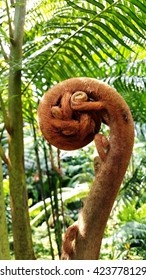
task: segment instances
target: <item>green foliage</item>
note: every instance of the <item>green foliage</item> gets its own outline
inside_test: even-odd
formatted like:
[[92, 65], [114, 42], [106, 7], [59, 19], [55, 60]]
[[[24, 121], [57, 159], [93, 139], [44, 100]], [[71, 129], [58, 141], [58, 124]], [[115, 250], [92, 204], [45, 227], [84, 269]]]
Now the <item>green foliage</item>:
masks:
[[[133, 176], [127, 172], [127, 178], [123, 184], [120, 191], [118, 196], [116, 202], [106, 229], [105, 236], [103, 240], [103, 246], [101, 251], [102, 253], [101, 257], [104, 259], [146, 259], [146, 222], [146, 185], [146, 167], [145, 163], [146, 157], [144, 156], [140, 163], [135, 169]], [[134, 153], [134, 158], [137, 158], [138, 153]]]
[[111, 260], [117, 259], [121, 259], [125, 260], [132, 259], [130, 260], [138, 259], [136, 260], [142, 259], [146, 259], [146, 229], [146, 225], [138, 222], [132, 221], [134, 222], [130, 222], [124, 223], [124, 225], [120, 227], [116, 227], [114, 231], [114, 234], [109, 237], [104, 238], [101, 253], [102, 251], [101, 258], [104, 259], [113, 259]]

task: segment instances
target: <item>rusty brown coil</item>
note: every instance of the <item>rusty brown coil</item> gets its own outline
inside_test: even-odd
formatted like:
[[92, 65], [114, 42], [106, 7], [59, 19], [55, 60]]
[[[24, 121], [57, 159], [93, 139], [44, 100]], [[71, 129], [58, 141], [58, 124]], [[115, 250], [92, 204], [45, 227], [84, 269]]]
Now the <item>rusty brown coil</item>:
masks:
[[53, 145], [60, 149], [68, 150], [72, 150], [77, 149], [83, 147], [89, 143], [93, 140], [95, 135], [100, 131], [101, 121], [109, 125], [110, 121], [110, 112], [108, 112], [108, 101], [112, 108], [112, 94], [115, 100], [119, 98], [119, 94], [112, 88], [106, 84], [102, 82], [92, 78], [72, 78], [57, 84], [46, 92], [43, 97], [39, 105], [38, 112], [38, 119], [39, 125], [43, 135], [48, 142]]

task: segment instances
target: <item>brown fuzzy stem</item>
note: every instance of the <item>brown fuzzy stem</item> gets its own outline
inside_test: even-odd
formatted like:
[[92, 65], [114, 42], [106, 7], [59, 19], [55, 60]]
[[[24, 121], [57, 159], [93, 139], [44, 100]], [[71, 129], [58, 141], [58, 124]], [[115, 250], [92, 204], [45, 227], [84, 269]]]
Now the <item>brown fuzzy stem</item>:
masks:
[[[97, 80], [90, 78], [72, 78], [56, 85], [45, 94], [38, 108], [38, 118], [41, 131], [48, 142], [61, 149], [72, 150], [83, 147], [94, 139], [99, 156], [95, 162], [95, 178], [93, 185], [87, 198], [84, 206], [79, 216], [78, 222], [68, 228], [64, 238], [62, 255], [62, 259], [97, 259], [99, 255], [101, 243], [105, 227], [118, 191], [126, 171], [132, 151], [134, 139], [134, 127], [132, 117], [128, 106], [122, 97], [112, 88], [106, 84]], [[109, 140], [103, 135], [98, 133], [102, 122], [109, 126], [110, 130]]]

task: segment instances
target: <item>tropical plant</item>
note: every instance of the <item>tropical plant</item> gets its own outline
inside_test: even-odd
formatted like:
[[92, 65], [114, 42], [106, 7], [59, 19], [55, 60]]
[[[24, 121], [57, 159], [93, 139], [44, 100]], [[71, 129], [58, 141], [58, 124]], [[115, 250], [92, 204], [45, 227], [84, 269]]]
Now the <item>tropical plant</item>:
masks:
[[[0, 60], [1, 69], [0, 102], [1, 106], [0, 117], [0, 154], [3, 160], [4, 177], [7, 178], [7, 151], [9, 150], [10, 158], [13, 163], [13, 173], [9, 168], [11, 195], [15, 201], [14, 205], [17, 211], [23, 205], [25, 184], [24, 172], [26, 172], [26, 180], [29, 194], [33, 192], [33, 204], [43, 200], [45, 209], [45, 198], [52, 196], [52, 189], [47, 190], [50, 183], [52, 188], [57, 185], [56, 194], [53, 192], [53, 197], [58, 196], [60, 186], [69, 183], [71, 187], [85, 176], [78, 176], [84, 172], [79, 161], [80, 168], [75, 167], [72, 161], [64, 157], [61, 166], [66, 164], [66, 173], [63, 178], [54, 170], [54, 166], [58, 168], [60, 163], [57, 159], [57, 151], [53, 152], [53, 161], [48, 159], [52, 154], [52, 149], [42, 141], [37, 125], [36, 114], [39, 101], [45, 91], [57, 82], [75, 76], [88, 76], [103, 80], [114, 86], [123, 96], [131, 108], [137, 131], [141, 131], [141, 140], [145, 133], [144, 127], [146, 116], [146, 110], [145, 49], [145, 38], [146, 32], [145, 18], [146, 6], [144, 0], [111, 0], [99, 1], [93, 0], [79, 1], [75, 0], [57, 1], [43, 0], [26, 2], [26, 10], [24, 33], [23, 39], [23, 23], [19, 24], [20, 13], [24, 13], [24, 6], [20, 4], [25, 2], [20, 0], [15, 1], [0, 1], [1, 22], [0, 27], [0, 43], [1, 47]], [[31, 252], [29, 257], [24, 255], [21, 237], [18, 241], [17, 235], [20, 237], [18, 223], [22, 223], [24, 228], [23, 234], [31, 240], [31, 235], [28, 220], [27, 209], [21, 208], [24, 219], [20, 220], [16, 210], [15, 214], [18, 219], [17, 224], [13, 226], [16, 243], [19, 253], [15, 253], [17, 258], [33, 258], [31, 241], [25, 240], [29, 246], [27, 252]], [[129, 197], [129, 187], [133, 186], [130, 192], [137, 192], [133, 184], [132, 177], [123, 187], [121, 194], [125, 193], [125, 199]], [[21, 160], [14, 162], [14, 154], [23, 158], [23, 138], [25, 153], [25, 171]], [[10, 128], [13, 120], [20, 134], [14, 136]], [[133, 177], [138, 175], [137, 157], [134, 163]], [[12, 140], [8, 147], [6, 128]], [[14, 35], [17, 35], [17, 46], [13, 45]], [[92, 179], [93, 172], [89, 164], [88, 170]], [[58, 209], [62, 206], [61, 201], [59, 206], [53, 202]], [[13, 77], [13, 70], [16, 71], [17, 76]], [[15, 31], [11, 27], [14, 20]], [[17, 90], [20, 96], [15, 99]], [[19, 184], [20, 174], [22, 174], [21, 182]], [[70, 180], [70, 175], [76, 176]], [[140, 186], [138, 180], [136, 188]], [[18, 185], [15, 193], [16, 181]], [[14, 142], [15, 152], [12, 147]], [[40, 179], [36, 183], [36, 177]], [[15, 178], [13, 184], [11, 178]], [[46, 216], [46, 223], [49, 216]]]

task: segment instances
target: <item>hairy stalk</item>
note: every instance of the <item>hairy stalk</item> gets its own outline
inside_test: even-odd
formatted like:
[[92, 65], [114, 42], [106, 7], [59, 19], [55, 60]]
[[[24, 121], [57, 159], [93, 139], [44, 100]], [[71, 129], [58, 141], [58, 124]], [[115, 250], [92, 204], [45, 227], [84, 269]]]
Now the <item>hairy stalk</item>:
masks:
[[[106, 84], [95, 79], [89, 78], [72, 78], [58, 84], [49, 90], [44, 96], [39, 105], [38, 112], [38, 117], [40, 128], [45, 138], [48, 142], [61, 149], [67, 150], [71, 150], [83, 147], [89, 143], [94, 139], [99, 156], [95, 159], [95, 179], [84, 206], [79, 216], [78, 221], [69, 227], [65, 233], [62, 251], [62, 259], [98, 259], [102, 240], [105, 227], [120, 186], [128, 166], [131, 155], [134, 141], [134, 127], [132, 117], [128, 106], [122, 97], [112, 88]], [[103, 135], [99, 133], [100, 127], [102, 122], [110, 128], [109, 140]]]

